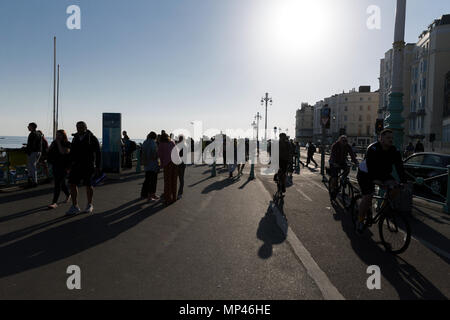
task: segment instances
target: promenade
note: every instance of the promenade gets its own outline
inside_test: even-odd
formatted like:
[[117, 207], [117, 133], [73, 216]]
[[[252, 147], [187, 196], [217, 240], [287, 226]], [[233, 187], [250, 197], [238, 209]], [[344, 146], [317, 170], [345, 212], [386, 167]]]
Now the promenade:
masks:
[[[52, 185], [46, 184], [34, 189], [0, 193], [0, 299], [272, 299], [295, 300], [330, 299], [448, 299], [450, 295], [449, 239], [450, 231], [450, 217], [429, 205], [416, 206], [411, 218], [414, 239], [406, 252], [398, 257], [385, 253], [375, 229], [360, 238], [354, 233], [350, 219], [340, 207], [332, 207], [318, 170], [301, 169], [301, 175], [294, 175], [294, 184], [288, 188], [285, 203], [287, 226], [277, 211], [272, 209], [271, 198], [275, 190], [273, 177], [260, 175], [257, 167], [255, 181], [246, 180], [251, 166], [247, 165], [241, 178], [228, 179], [228, 172], [218, 166], [217, 176], [211, 179], [211, 168], [207, 166], [187, 166], [184, 197], [171, 206], [165, 207], [160, 203], [150, 204], [138, 198], [144, 175], [126, 171], [119, 180], [109, 180], [95, 189], [94, 214], [69, 217], [63, 215], [70, 205], [62, 205], [52, 212], [45, 209], [52, 196]], [[72, 264], [81, 268], [81, 290], [68, 290], [66, 269]], [[380, 290], [369, 290], [366, 284], [368, 277], [367, 266], [378, 265], [382, 273]], [[84, 189], [80, 189], [80, 203], [82, 209], [86, 203]], [[158, 194], [163, 193], [162, 173], [158, 181]]]

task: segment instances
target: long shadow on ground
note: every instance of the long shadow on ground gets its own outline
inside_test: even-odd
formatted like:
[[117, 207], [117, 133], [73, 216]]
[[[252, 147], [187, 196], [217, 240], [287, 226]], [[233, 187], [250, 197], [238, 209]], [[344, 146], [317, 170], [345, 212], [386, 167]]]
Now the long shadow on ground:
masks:
[[[373, 265], [374, 263], [380, 267], [382, 275], [396, 290], [401, 300], [424, 299], [443, 300], [447, 300], [446, 296], [439, 291], [432, 283], [419, 272], [416, 268], [400, 257], [395, 256], [385, 251], [382, 246], [371, 237], [370, 230], [363, 236], [358, 236], [355, 232], [353, 223], [348, 213], [337, 203], [332, 204], [336, 212], [335, 219], [340, 220], [344, 231], [351, 242], [351, 245], [354, 251], [363, 262], [368, 265]], [[374, 230], [378, 226], [374, 226]]]
[[[160, 202], [148, 207], [143, 207], [143, 204], [135, 200], [114, 209], [100, 213], [81, 217], [77, 216], [72, 218], [62, 217], [37, 225], [0, 236], [0, 278], [49, 264], [76, 254], [105, 242], [132, 228], [147, 218], [157, 213], [165, 207]], [[27, 236], [45, 228], [43, 232]], [[62, 222], [67, 222], [61, 225], [56, 225]]]

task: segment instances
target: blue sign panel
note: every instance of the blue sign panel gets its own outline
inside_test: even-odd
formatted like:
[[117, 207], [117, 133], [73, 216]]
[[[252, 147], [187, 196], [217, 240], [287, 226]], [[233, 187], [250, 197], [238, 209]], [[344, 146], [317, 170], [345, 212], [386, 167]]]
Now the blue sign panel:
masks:
[[102, 165], [104, 173], [120, 173], [121, 167], [121, 155], [122, 151], [121, 144], [121, 113], [103, 113], [103, 125], [102, 148]]

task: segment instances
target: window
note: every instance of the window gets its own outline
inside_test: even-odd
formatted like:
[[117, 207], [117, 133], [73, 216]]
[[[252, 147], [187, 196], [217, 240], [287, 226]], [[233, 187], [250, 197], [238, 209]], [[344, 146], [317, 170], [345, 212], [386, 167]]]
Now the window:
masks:
[[441, 157], [436, 155], [426, 155], [423, 164], [424, 165], [438, 167], [442, 166], [442, 164]]
[[344, 109], [346, 111], [348, 111], [348, 106], [345, 106]]
[[360, 106], [360, 111], [363, 111], [363, 106]]
[[443, 127], [443, 142], [448, 142], [446, 143], [450, 142], [450, 125], [447, 125]]
[[416, 165], [422, 165], [425, 156], [423, 155], [418, 155], [420, 156], [415, 156], [411, 158], [407, 161], [407, 164]]
[[360, 101], [363, 101], [363, 98], [361, 96]]
[[362, 115], [359, 115], [359, 121], [364, 121], [362, 119]]
[[370, 122], [371, 122], [371, 116], [369, 115], [367, 115], [367, 121]]
[[371, 111], [371, 106], [369, 105], [368, 107], [368, 111]]
[[370, 136], [371, 132], [371, 126], [369, 125], [367, 125], [367, 132], [366, 130], [367, 136]]
[[347, 121], [348, 118], [346, 117], [348, 116], [344, 116], [344, 121]]
[[427, 72], [427, 60], [425, 60], [423, 61], [422, 72], [425, 73]]

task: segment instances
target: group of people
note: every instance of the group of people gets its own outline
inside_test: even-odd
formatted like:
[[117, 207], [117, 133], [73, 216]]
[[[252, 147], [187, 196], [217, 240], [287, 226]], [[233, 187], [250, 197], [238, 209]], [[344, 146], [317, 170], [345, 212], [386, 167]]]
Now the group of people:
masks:
[[[165, 205], [170, 205], [182, 198], [184, 189], [184, 179], [186, 167], [185, 161], [180, 161], [180, 164], [174, 164], [172, 157], [173, 148], [177, 148], [176, 144], [182, 144], [185, 138], [181, 135], [176, 142], [163, 130], [159, 136], [154, 131], [150, 132], [142, 146], [142, 162], [144, 166], [145, 174], [145, 179], [141, 191], [141, 197], [153, 202], [161, 200], [156, 194], [158, 174], [162, 168], [164, 176], [164, 192], [162, 196]], [[181, 147], [177, 153], [182, 160], [184, 155]], [[178, 179], [180, 184], [177, 192], [177, 183]]]
[[407, 158], [412, 155], [416, 153], [421, 153], [425, 152], [425, 149], [423, 143], [420, 141], [422, 140], [418, 140], [416, 144], [416, 146], [415, 147], [411, 141], [405, 149], [404, 158]]
[[[37, 186], [37, 163], [45, 151], [46, 157], [46, 161], [52, 165], [54, 184], [54, 192], [52, 201], [48, 208], [53, 209], [57, 208], [61, 189], [66, 196], [65, 203], [72, 201], [72, 205], [67, 214], [72, 215], [82, 212], [78, 204], [78, 186], [81, 182], [86, 186], [87, 198], [88, 202], [84, 212], [89, 213], [93, 213], [93, 178], [100, 175], [101, 158], [100, 145], [98, 140], [91, 131], [88, 130], [85, 122], [80, 121], [76, 125], [77, 133], [73, 134], [72, 142], [70, 143], [65, 130], [57, 130], [55, 140], [47, 148], [45, 137], [37, 129], [36, 123], [30, 123], [28, 126], [29, 134], [26, 147], [26, 152], [28, 156], [28, 175], [31, 182], [32, 186]], [[70, 187], [70, 192], [65, 179], [68, 178], [68, 182]]]

